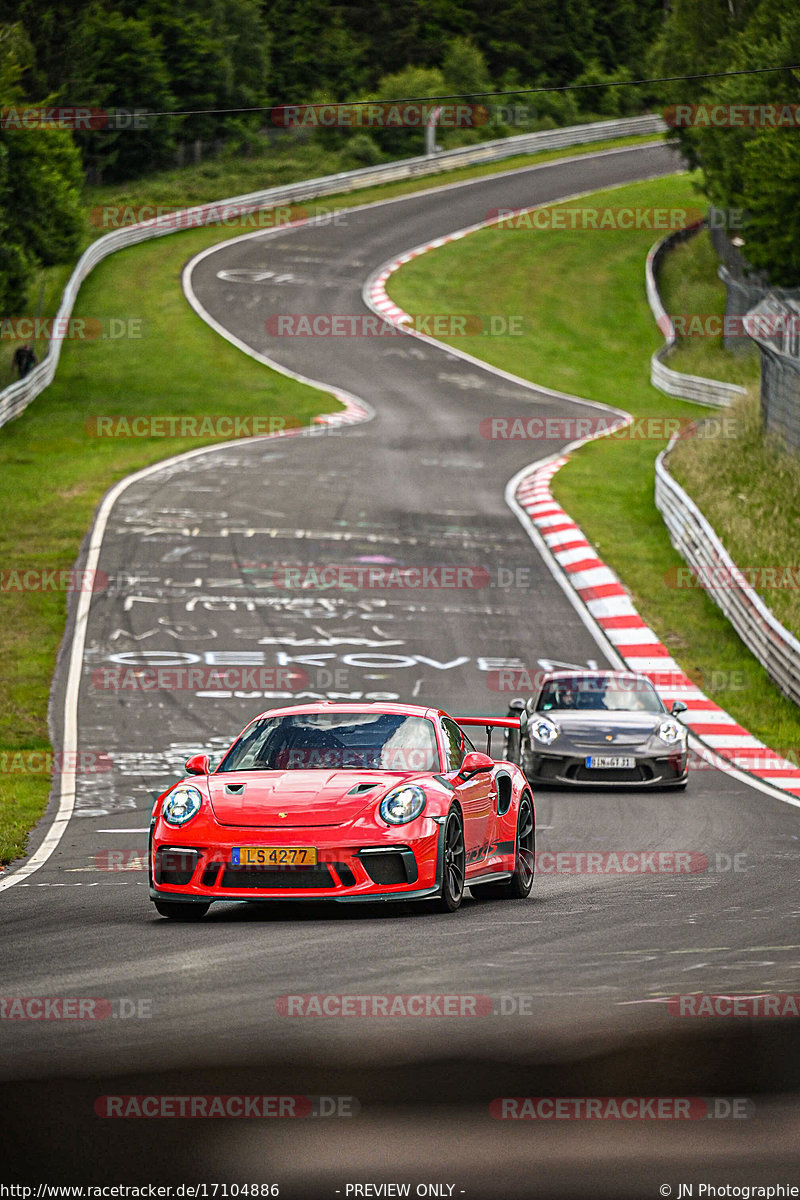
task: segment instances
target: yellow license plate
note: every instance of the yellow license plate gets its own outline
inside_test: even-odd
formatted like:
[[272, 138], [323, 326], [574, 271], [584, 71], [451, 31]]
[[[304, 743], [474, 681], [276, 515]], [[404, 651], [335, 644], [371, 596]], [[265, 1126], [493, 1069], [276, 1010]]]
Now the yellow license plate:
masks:
[[231, 861], [233, 866], [296, 867], [309, 867], [317, 864], [317, 849], [309, 847], [300, 847], [248, 846], [248, 847], [233, 847]]

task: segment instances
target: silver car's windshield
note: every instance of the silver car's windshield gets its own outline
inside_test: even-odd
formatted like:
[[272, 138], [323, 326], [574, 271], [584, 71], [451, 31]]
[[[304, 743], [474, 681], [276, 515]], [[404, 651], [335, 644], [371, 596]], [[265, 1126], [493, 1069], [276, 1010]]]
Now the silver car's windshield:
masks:
[[645, 712], [656, 714], [664, 711], [664, 706], [650, 681], [638, 677], [572, 676], [548, 681], [543, 687], [537, 703], [537, 711], [570, 710], [574, 711]]
[[424, 718], [396, 713], [339, 712], [303, 713], [260, 719], [247, 729], [220, 764], [219, 771], [255, 770], [362, 769], [394, 771], [431, 771], [441, 769], [433, 723]]

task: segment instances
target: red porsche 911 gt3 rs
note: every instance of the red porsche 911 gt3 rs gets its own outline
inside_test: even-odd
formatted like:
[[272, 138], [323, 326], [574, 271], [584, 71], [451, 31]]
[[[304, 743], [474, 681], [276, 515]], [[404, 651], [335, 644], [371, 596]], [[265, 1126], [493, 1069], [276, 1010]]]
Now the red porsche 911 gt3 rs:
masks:
[[429, 900], [445, 912], [459, 908], [467, 886], [475, 897], [525, 898], [531, 891], [536, 853], [534, 804], [530, 786], [518, 767], [475, 750], [461, 726], [485, 725], [491, 748], [491, 728], [519, 729], [519, 717], [453, 719], [439, 709], [401, 704], [338, 704], [324, 702], [265, 711], [244, 729], [213, 772], [206, 755], [197, 755], [185, 764], [189, 776], [157, 798], [152, 815], [149, 856], [150, 896], [162, 916], [186, 921], [204, 916], [213, 901], [304, 900], [366, 901]]

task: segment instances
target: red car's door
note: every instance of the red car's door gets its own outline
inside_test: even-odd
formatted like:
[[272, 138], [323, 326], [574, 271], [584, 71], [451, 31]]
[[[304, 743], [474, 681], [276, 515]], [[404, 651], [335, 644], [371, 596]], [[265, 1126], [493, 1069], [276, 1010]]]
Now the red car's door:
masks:
[[[467, 780], [453, 779], [454, 787], [464, 816], [467, 872], [486, 858], [488, 847], [493, 836], [497, 809], [497, 790], [493, 774], [486, 773], [474, 776]], [[458, 771], [466, 753], [473, 749], [458, 725], [448, 717], [442, 720], [448, 771]]]

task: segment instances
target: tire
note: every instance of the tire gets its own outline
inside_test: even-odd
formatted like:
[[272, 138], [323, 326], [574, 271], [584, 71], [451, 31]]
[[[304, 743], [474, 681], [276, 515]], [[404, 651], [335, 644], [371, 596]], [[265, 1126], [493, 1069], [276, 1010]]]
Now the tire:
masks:
[[439, 899], [435, 902], [437, 911], [450, 913], [454, 912], [461, 906], [465, 887], [465, 844], [462, 814], [458, 808], [454, 807], [449, 811], [444, 828], [444, 856], [442, 886], [442, 893]]
[[154, 902], [157, 912], [162, 916], [169, 919], [184, 922], [200, 921], [210, 909], [210, 904], [200, 903], [172, 902], [158, 900]]
[[497, 884], [479, 884], [469, 888], [473, 897], [480, 900], [503, 899], [526, 899], [531, 891], [535, 876], [535, 825], [532, 805], [528, 796], [524, 795], [520, 804], [517, 829], [514, 872], [509, 882]]

